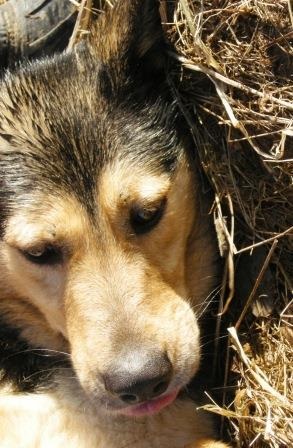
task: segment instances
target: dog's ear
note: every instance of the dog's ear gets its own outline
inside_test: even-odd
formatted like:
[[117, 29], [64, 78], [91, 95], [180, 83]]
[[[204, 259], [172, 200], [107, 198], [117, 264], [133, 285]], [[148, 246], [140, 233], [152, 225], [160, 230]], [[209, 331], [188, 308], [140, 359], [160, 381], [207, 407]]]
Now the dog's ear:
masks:
[[157, 75], [161, 76], [166, 62], [166, 44], [161, 23], [159, 9], [159, 0], [117, 0], [113, 8], [108, 8], [104, 14], [93, 24], [88, 37], [88, 41], [91, 53], [96, 57], [98, 61], [115, 70], [119, 76], [123, 77], [123, 73], [127, 76], [132, 75], [139, 72], [144, 74], [144, 77], [151, 76], [153, 80]]

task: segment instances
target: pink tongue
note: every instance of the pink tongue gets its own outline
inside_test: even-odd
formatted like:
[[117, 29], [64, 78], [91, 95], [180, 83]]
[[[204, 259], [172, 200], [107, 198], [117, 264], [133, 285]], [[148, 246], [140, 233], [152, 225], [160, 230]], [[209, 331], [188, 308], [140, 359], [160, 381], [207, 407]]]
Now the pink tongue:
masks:
[[126, 408], [120, 411], [121, 414], [128, 416], [141, 416], [150, 415], [160, 411], [162, 409], [170, 404], [175, 400], [177, 396], [179, 391], [177, 390], [169, 394], [162, 396], [150, 401], [142, 403], [142, 404]]

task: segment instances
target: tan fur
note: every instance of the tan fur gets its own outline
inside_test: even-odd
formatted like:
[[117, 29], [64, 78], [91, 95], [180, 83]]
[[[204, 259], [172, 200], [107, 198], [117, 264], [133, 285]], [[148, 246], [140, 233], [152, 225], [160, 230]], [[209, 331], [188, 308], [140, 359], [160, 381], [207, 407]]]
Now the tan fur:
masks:
[[190, 444], [186, 445], [186, 447], [184, 448], [227, 448], [227, 444], [226, 444], [222, 442], [213, 440], [214, 439], [206, 438], [201, 438], [203, 439], [199, 439], [197, 442]]
[[[190, 237], [197, 227], [197, 217], [193, 202], [193, 178], [186, 162], [182, 161], [172, 180], [134, 168], [131, 164], [108, 166], [101, 177], [97, 191], [100, 211], [95, 225], [73, 197], [54, 198], [49, 196], [42, 198], [43, 209], [28, 207], [27, 213], [15, 214], [9, 223], [0, 254], [1, 278], [2, 286], [0, 308], [6, 314], [8, 322], [21, 329], [23, 337], [32, 344], [54, 350], [70, 350], [77, 375], [87, 395], [95, 397], [97, 405], [88, 402], [79, 386], [64, 383], [64, 379], [56, 379], [57, 390], [50, 394], [13, 396], [4, 391], [0, 399], [0, 432], [5, 448], [28, 447], [108, 448], [121, 446], [156, 447], [170, 447], [170, 439], [176, 448], [212, 432], [209, 421], [189, 402], [175, 403], [156, 416], [141, 420], [134, 433], [131, 419], [106, 415], [99, 411], [99, 401], [105, 392], [97, 379], [97, 372], [103, 372], [123, 346], [152, 341], [167, 350], [179, 382], [185, 383], [197, 369], [199, 361], [198, 329], [190, 304], [197, 307], [204, 299], [214, 273], [209, 265], [209, 276], [202, 278], [206, 267], [196, 255], [196, 265], [187, 249]], [[163, 197], [167, 197], [167, 209], [158, 227], [148, 234], [137, 237], [130, 231], [128, 223], [129, 210], [133, 204], [155, 204]], [[62, 266], [44, 267], [35, 266], [23, 258], [17, 249], [30, 249], [41, 246], [44, 242], [66, 246], [66, 259]], [[194, 244], [209, 251], [210, 243], [207, 235]], [[168, 420], [175, 431], [170, 436], [160, 435], [161, 428], [168, 426]], [[176, 428], [180, 428], [180, 441], [176, 442]], [[205, 442], [199, 442], [194, 446], [209, 447]], [[186, 426], [186, 442], [181, 438]], [[117, 433], [111, 429], [113, 424], [117, 425]], [[14, 427], [24, 428], [15, 434]], [[192, 282], [190, 278], [189, 267], [192, 267]]]
[[[162, 412], [158, 416], [139, 421], [134, 430], [134, 421], [121, 417], [115, 420], [103, 418], [97, 420], [95, 415], [90, 412], [84, 412], [82, 404], [70, 397], [68, 402], [63, 390], [63, 397], [53, 394], [23, 395], [19, 396], [11, 395], [0, 396], [0, 426], [1, 448], [87, 448], [122, 448], [127, 447], [150, 448], [190, 447], [195, 448], [226, 448], [228, 446], [205, 436], [207, 432], [211, 432], [211, 428], [205, 416], [197, 412], [195, 406], [190, 402], [175, 403]], [[185, 445], [192, 440], [193, 445]], [[162, 431], [163, 428], [169, 428], [169, 431]]]

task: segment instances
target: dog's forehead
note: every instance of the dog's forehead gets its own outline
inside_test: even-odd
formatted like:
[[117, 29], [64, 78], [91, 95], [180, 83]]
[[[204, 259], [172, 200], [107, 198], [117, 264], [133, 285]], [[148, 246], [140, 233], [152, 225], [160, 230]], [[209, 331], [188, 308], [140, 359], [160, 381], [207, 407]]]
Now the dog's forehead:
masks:
[[13, 246], [25, 249], [36, 245], [52, 243], [68, 244], [72, 246], [82, 246], [89, 243], [91, 239], [96, 240], [101, 231], [105, 236], [110, 223], [114, 223], [114, 228], [123, 227], [128, 220], [132, 207], [139, 205], [143, 206], [156, 203], [167, 195], [172, 185], [172, 177], [165, 173], [156, 173], [150, 172], [125, 160], [117, 160], [104, 166], [98, 178], [90, 209], [81, 198], [65, 191], [32, 192], [24, 197], [8, 221], [5, 236], [6, 241]]
[[13, 189], [11, 196], [15, 197], [27, 190], [53, 191], [59, 188], [75, 195], [89, 210], [93, 204], [98, 180], [105, 167], [117, 160], [122, 160], [132, 166], [139, 166], [156, 173], [171, 172], [176, 163], [180, 149], [172, 124], [172, 113], [160, 98], [152, 104], [146, 100], [141, 103], [128, 92], [121, 91], [117, 97], [109, 96], [103, 82], [98, 64], [85, 64], [81, 70], [78, 66], [78, 58], [73, 55], [63, 55], [50, 61], [37, 63], [6, 82], [5, 87], [0, 94], [0, 173], [8, 187], [5, 194], [9, 194], [9, 188]]

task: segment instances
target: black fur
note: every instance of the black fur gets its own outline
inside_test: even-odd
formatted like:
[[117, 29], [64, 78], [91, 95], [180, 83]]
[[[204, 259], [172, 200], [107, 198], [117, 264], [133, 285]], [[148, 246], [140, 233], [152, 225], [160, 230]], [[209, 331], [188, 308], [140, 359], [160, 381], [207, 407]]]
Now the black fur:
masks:
[[[135, 93], [138, 88], [136, 78], [132, 79], [116, 91], [115, 99], [110, 95], [106, 86], [105, 76], [100, 76], [101, 67], [84, 51], [83, 55], [67, 54], [30, 65], [14, 76], [8, 75], [1, 88], [7, 92], [10, 102], [0, 97], [0, 137], [8, 143], [9, 151], [1, 150], [0, 157], [0, 209], [4, 218], [9, 208], [19, 207], [25, 196], [28, 200], [36, 189], [48, 192], [66, 191], [77, 196], [92, 214], [94, 213], [96, 184], [99, 172], [104, 165], [117, 157], [124, 159], [128, 157], [145, 166], [149, 165], [152, 170], [172, 170], [178, 157], [178, 137], [175, 131], [175, 109], [160, 95], [142, 99]], [[7, 120], [1, 111], [10, 108], [14, 118], [13, 126], [7, 125]], [[82, 70], [77, 67], [82, 56], [84, 65]], [[26, 133], [28, 119], [33, 130]], [[30, 118], [25, 114], [29, 110]], [[8, 127], [12, 130], [7, 132]]]
[[70, 363], [69, 358], [65, 355], [59, 354], [43, 349], [32, 348], [21, 338], [19, 330], [11, 327], [6, 324], [2, 317], [0, 320], [0, 384], [9, 383], [17, 392], [32, 392], [41, 389], [47, 389], [53, 386], [53, 377], [57, 370], [63, 368], [70, 368]]

